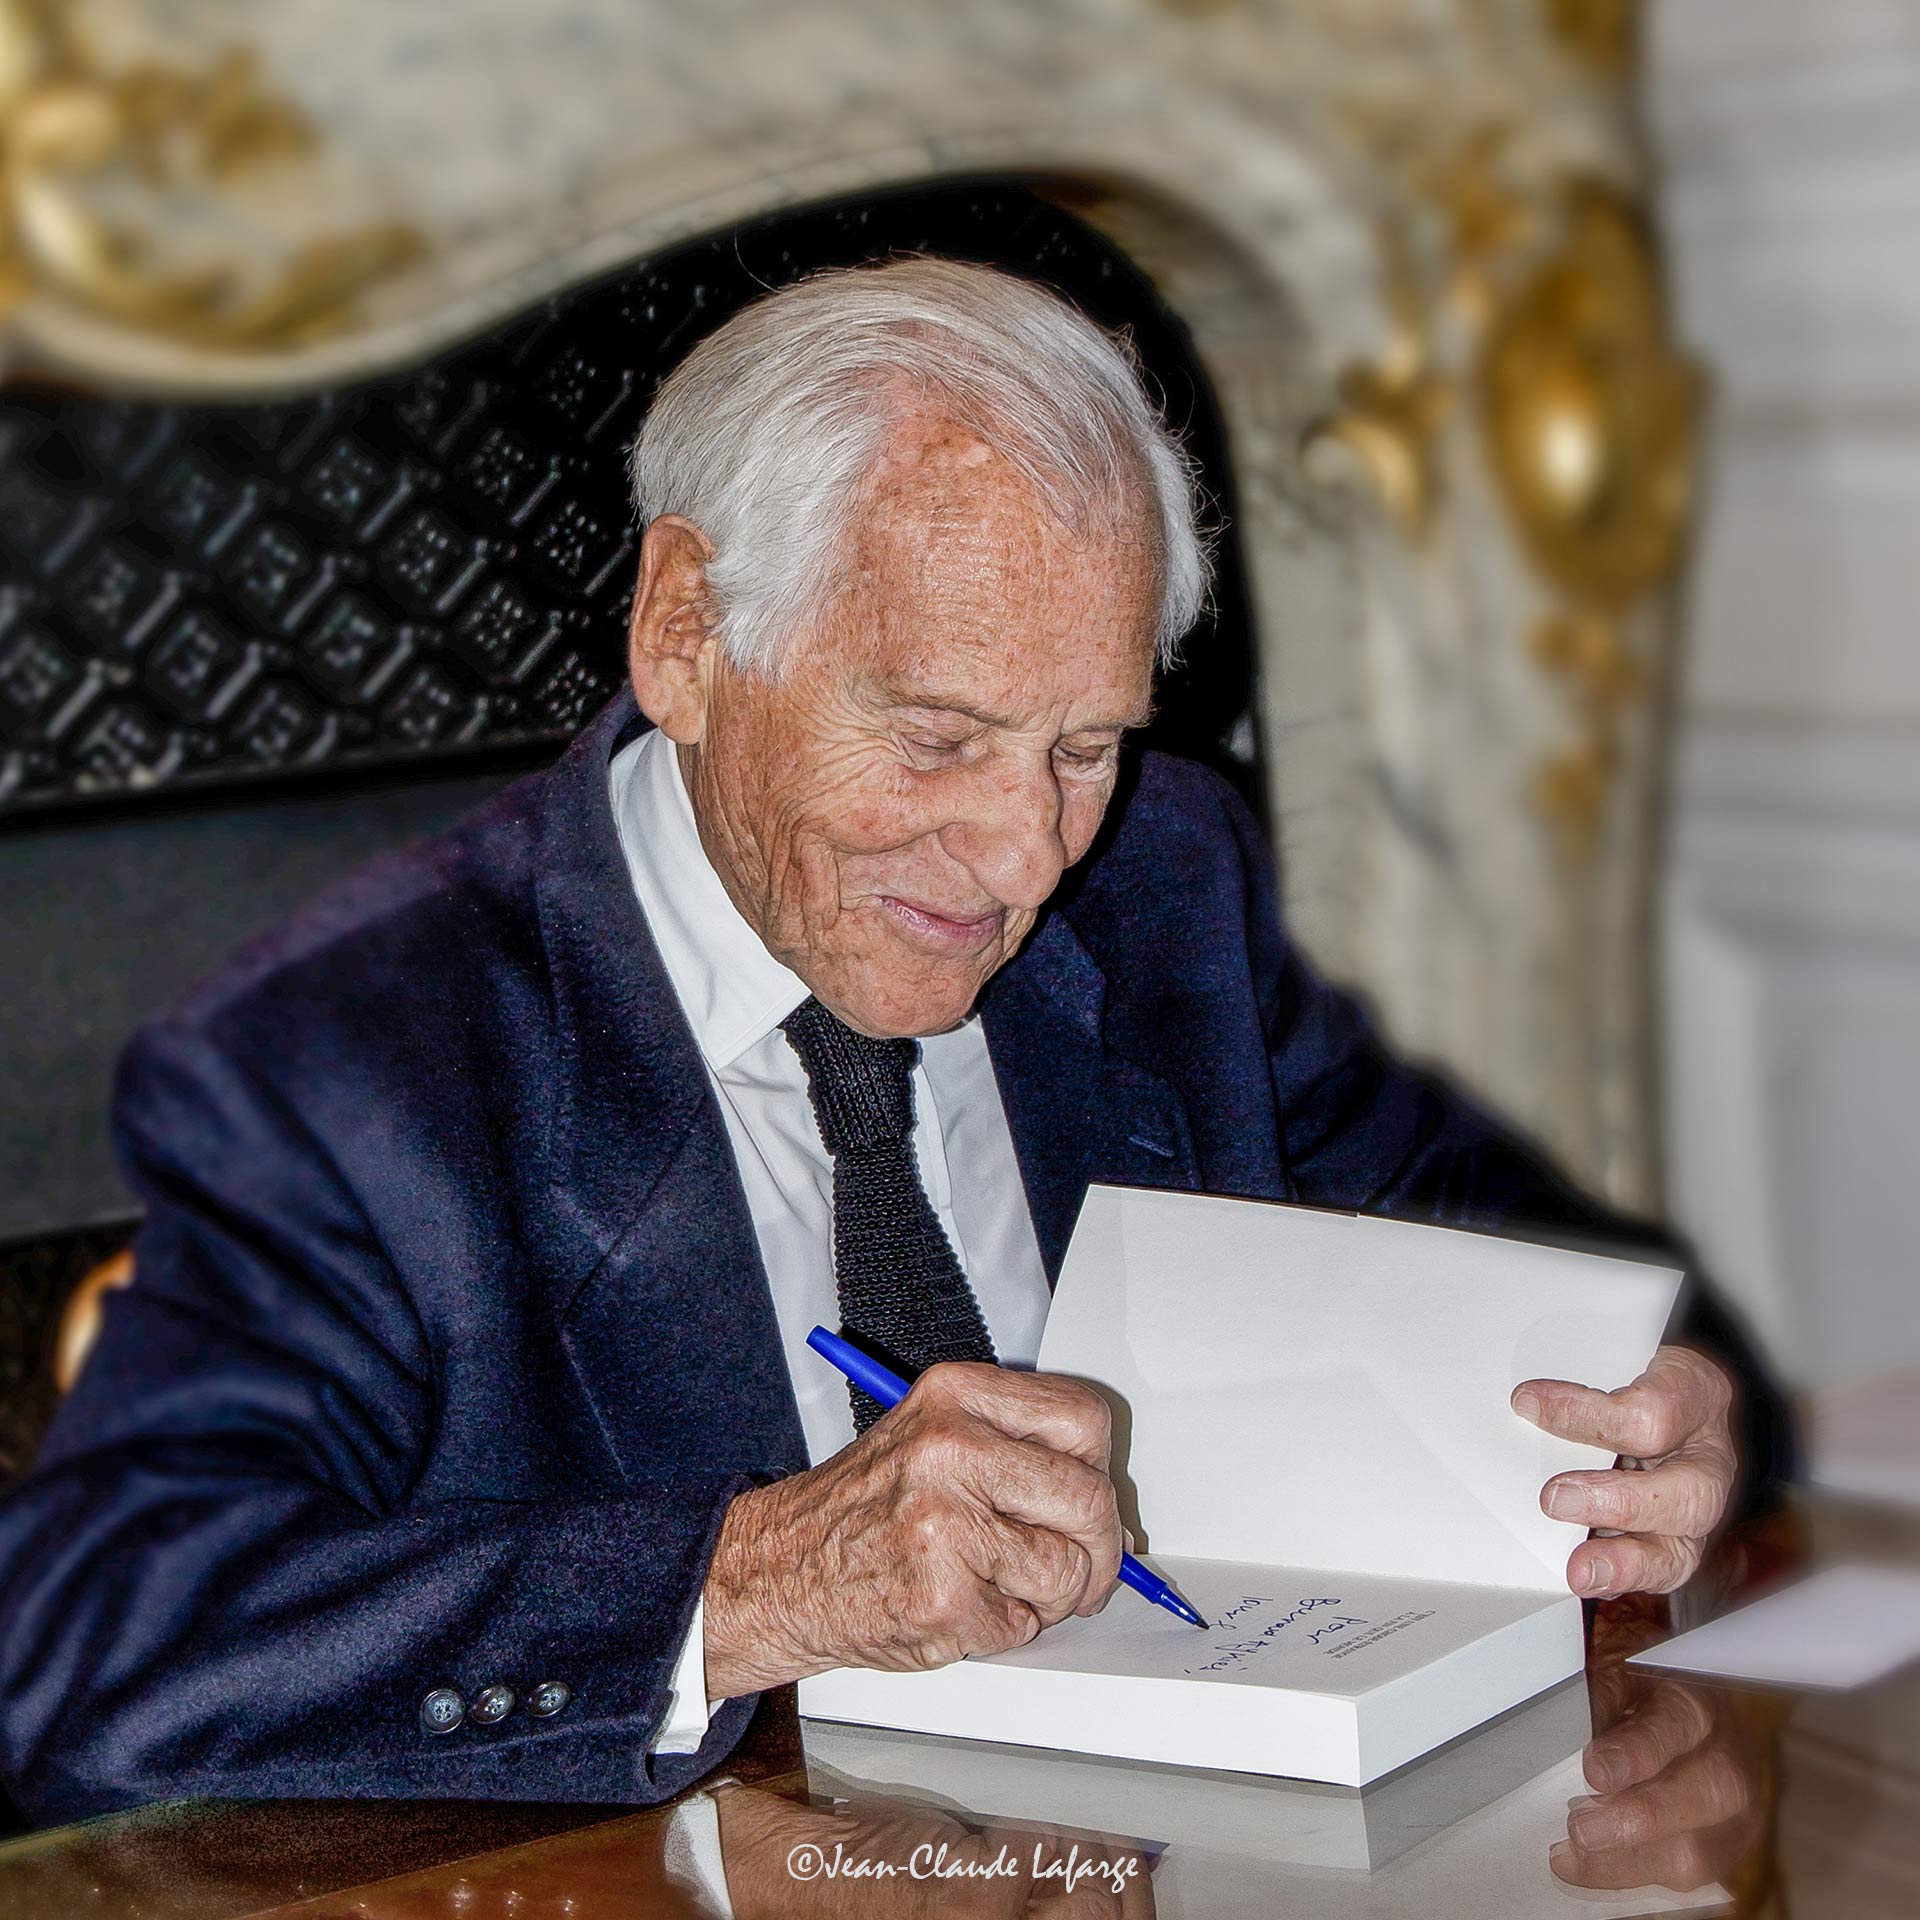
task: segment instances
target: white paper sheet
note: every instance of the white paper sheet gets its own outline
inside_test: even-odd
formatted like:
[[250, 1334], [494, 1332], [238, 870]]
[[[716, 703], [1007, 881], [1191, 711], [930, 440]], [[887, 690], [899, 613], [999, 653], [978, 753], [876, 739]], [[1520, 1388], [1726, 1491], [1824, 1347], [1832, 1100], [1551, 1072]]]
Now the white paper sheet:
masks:
[[1629, 1664], [1771, 1685], [1846, 1690], [1870, 1684], [1920, 1658], [1920, 1572], [1891, 1568], [1837, 1565], [1633, 1657]]
[[1510, 1391], [1526, 1377], [1572, 1378], [1609, 1390], [1633, 1380], [1657, 1346], [1680, 1281], [1675, 1270], [1426, 1225], [1206, 1196], [1094, 1186], [1088, 1193], [1049, 1315], [1039, 1366], [1091, 1380], [1116, 1401], [1116, 1479], [1135, 1531], [1154, 1553], [1563, 1591], [1565, 1561], [1584, 1530], [1541, 1513], [1538, 1490], [1556, 1471], [1611, 1465], [1611, 1455], [1550, 1437], [1509, 1410]]

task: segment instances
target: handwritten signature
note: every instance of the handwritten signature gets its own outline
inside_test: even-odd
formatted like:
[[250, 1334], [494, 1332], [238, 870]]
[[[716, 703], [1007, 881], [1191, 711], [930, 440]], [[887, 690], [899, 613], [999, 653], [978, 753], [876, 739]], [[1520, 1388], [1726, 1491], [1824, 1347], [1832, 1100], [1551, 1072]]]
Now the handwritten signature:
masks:
[[1310, 1634], [1310, 1643], [1318, 1647], [1323, 1638], [1357, 1626], [1364, 1626], [1370, 1623], [1365, 1620], [1354, 1617], [1343, 1616], [1328, 1622]]
[[[1185, 1670], [1189, 1674], [1229, 1671], [1268, 1650], [1286, 1630], [1317, 1610], [1343, 1607], [1344, 1601], [1336, 1597], [1309, 1597], [1301, 1599], [1286, 1613], [1268, 1622], [1251, 1638], [1214, 1647], [1215, 1658]], [[1340, 1615], [1330, 1619], [1323, 1619], [1307, 1633], [1310, 1645], [1318, 1646], [1323, 1638], [1369, 1623], [1355, 1616]], [[1278, 1603], [1271, 1597], [1245, 1596], [1236, 1605], [1216, 1611], [1216, 1626], [1227, 1625], [1239, 1617]]]

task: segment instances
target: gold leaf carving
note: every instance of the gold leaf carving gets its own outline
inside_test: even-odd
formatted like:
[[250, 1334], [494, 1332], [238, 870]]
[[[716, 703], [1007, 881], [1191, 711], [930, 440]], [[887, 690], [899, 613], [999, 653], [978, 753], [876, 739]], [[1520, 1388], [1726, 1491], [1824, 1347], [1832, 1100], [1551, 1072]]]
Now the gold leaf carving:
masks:
[[[1455, 385], [1435, 362], [1437, 340], [1472, 369], [1466, 378], [1498, 497], [1523, 553], [1559, 602], [1526, 638], [1532, 659], [1567, 690], [1573, 743], [1545, 758], [1534, 778], [1533, 801], [1574, 859], [1591, 853], [1605, 820], [1626, 710], [1649, 695], [1654, 675], [1631, 647], [1629, 612], [1674, 575], [1693, 515], [1693, 446], [1703, 390], [1699, 373], [1672, 349], [1657, 258], [1634, 202], [1616, 187], [1588, 179], [1522, 186], [1514, 180], [1512, 124], [1492, 119], [1424, 155], [1415, 133], [1359, 103], [1344, 116], [1410, 208], [1425, 206], [1438, 218], [1442, 250], [1431, 296], [1409, 266], [1409, 212], [1383, 222], [1380, 241], [1394, 330], [1387, 351], [1341, 377], [1341, 413], [1315, 428], [1303, 450], [1316, 477], [1355, 464], [1410, 538], [1428, 534], [1441, 507], [1440, 427]], [[1631, 42], [1632, 9], [1570, 6], [1553, 11], [1554, 33], [1597, 60], [1624, 59]]]
[[1703, 389], [1699, 373], [1671, 349], [1657, 260], [1634, 204], [1612, 187], [1583, 180], [1567, 188], [1564, 240], [1493, 318], [1486, 341], [1479, 384], [1484, 440], [1507, 510], [1532, 561], [1566, 599], [1566, 609], [1539, 622], [1529, 639], [1532, 657], [1569, 686], [1580, 735], [1578, 745], [1545, 761], [1536, 779], [1536, 802], [1575, 859], [1590, 853], [1604, 819], [1622, 709], [1646, 696], [1652, 677], [1626, 644], [1627, 612], [1671, 578], [1683, 554], [1692, 514], [1694, 437]]
[[1544, 0], [1546, 20], [1552, 36], [1602, 75], [1619, 78], [1632, 67], [1639, 45], [1639, 0]]
[[1496, 297], [1496, 277], [1501, 265], [1529, 243], [1539, 223], [1538, 210], [1506, 180], [1502, 164], [1512, 140], [1513, 128], [1502, 121], [1479, 129], [1438, 164], [1426, 170], [1419, 183], [1425, 197], [1438, 208], [1447, 223], [1451, 294], [1462, 312], [1476, 328], [1484, 325]]
[[315, 146], [314, 132], [293, 104], [267, 88], [251, 50], [229, 49], [200, 71], [148, 60], [114, 73], [75, 35], [64, 0], [0, 0], [0, 326], [29, 299], [47, 295], [153, 332], [199, 344], [239, 348], [293, 345], [343, 326], [363, 288], [423, 250], [418, 231], [402, 223], [373, 226], [307, 243], [267, 278], [236, 263], [184, 270], [156, 265], [151, 236], [111, 223], [99, 213], [89, 189], [119, 175], [173, 191], [208, 192], [256, 167], [295, 159]]
[[1549, 616], [1534, 627], [1528, 650], [1543, 667], [1570, 679], [1587, 711], [1602, 717], [1643, 697], [1648, 687], [1648, 673], [1628, 647], [1619, 622], [1593, 611]]
[[1479, 395], [1487, 447], [1508, 510], [1534, 563], [1578, 604], [1623, 610], [1670, 576], [1683, 549], [1693, 501], [1692, 444], [1701, 395], [1701, 376], [1668, 345], [1661, 285], [1650, 243], [1633, 205], [1611, 187], [1585, 181], [1570, 190], [1565, 243], [1493, 318], [1482, 363]]
[[1529, 653], [1542, 668], [1568, 685], [1580, 738], [1574, 747], [1548, 757], [1535, 777], [1535, 801], [1571, 856], [1582, 859], [1592, 850], [1605, 815], [1612, 774], [1618, 762], [1618, 718], [1624, 709], [1646, 697], [1652, 676], [1630, 646], [1624, 625], [1610, 614], [1589, 609], [1550, 615], [1538, 622], [1529, 637]]
[[1417, 279], [1404, 246], [1390, 238], [1383, 246], [1391, 329], [1385, 349], [1375, 361], [1347, 368], [1339, 383], [1341, 411], [1307, 431], [1302, 453], [1309, 472], [1319, 479], [1339, 478], [1344, 468], [1356, 467], [1407, 537], [1422, 540], [1431, 528], [1438, 494], [1437, 434], [1455, 401], [1453, 383], [1432, 370], [1430, 334]]
[[1569, 749], [1546, 758], [1535, 775], [1533, 797], [1536, 808], [1555, 831], [1566, 854], [1575, 861], [1586, 859], [1594, 849], [1606, 811], [1617, 755], [1611, 735], [1596, 732]]

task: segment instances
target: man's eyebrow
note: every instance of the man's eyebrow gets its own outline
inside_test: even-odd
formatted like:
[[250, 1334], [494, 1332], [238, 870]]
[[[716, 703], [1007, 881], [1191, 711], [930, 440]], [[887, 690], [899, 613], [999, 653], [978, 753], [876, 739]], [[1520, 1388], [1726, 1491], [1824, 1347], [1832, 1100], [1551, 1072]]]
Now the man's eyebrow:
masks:
[[[1006, 727], [1014, 724], [1010, 717], [978, 708], [958, 697], [925, 690], [890, 686], [887, 691], [890, 704], [896, 707], [955, 714], [989, 727]], [[1157, 713], [1156, 703], [1150, 698], [1142, 705], [1110, 719], [1098, 719], [1082, 723], [1077, 732], [1111, 729], [1130, 730], [1147, 726]]]

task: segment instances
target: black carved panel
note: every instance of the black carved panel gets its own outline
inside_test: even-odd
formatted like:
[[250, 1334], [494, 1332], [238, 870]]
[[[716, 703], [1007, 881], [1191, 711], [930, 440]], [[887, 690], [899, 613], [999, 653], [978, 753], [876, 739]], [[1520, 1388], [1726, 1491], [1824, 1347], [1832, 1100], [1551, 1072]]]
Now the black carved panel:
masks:
[[[1175, 420], [1188, 427], [1216, 499], [1231, 495], [1219, 427], [1182, 326], [1139, 272], [1094, 230], [1025, 184], [960, 182], [779, 214], [571, 290], [412, 371], [324, 394], [231, 408], [107, 402], [42, 388], [0, 393], [0, 820], [292, 777], [352, 777], [455, 755], [505, 764], [536, 758], [573, 733], [618, 683], [635, 546], [622, 461], [655, 386], [697, 338], [767, 289], [815, 268], [921, 250], [993, 262], [1053, 283], [1104, 323], [1128, 327]], [[1193, 666], [1163, 691], [1160, 738], [1221, 765], [1257, 800], [1249, 711], [1252, 667], [1237, 554], [1227, 545], [1219, 619], [1193, 641]]]

